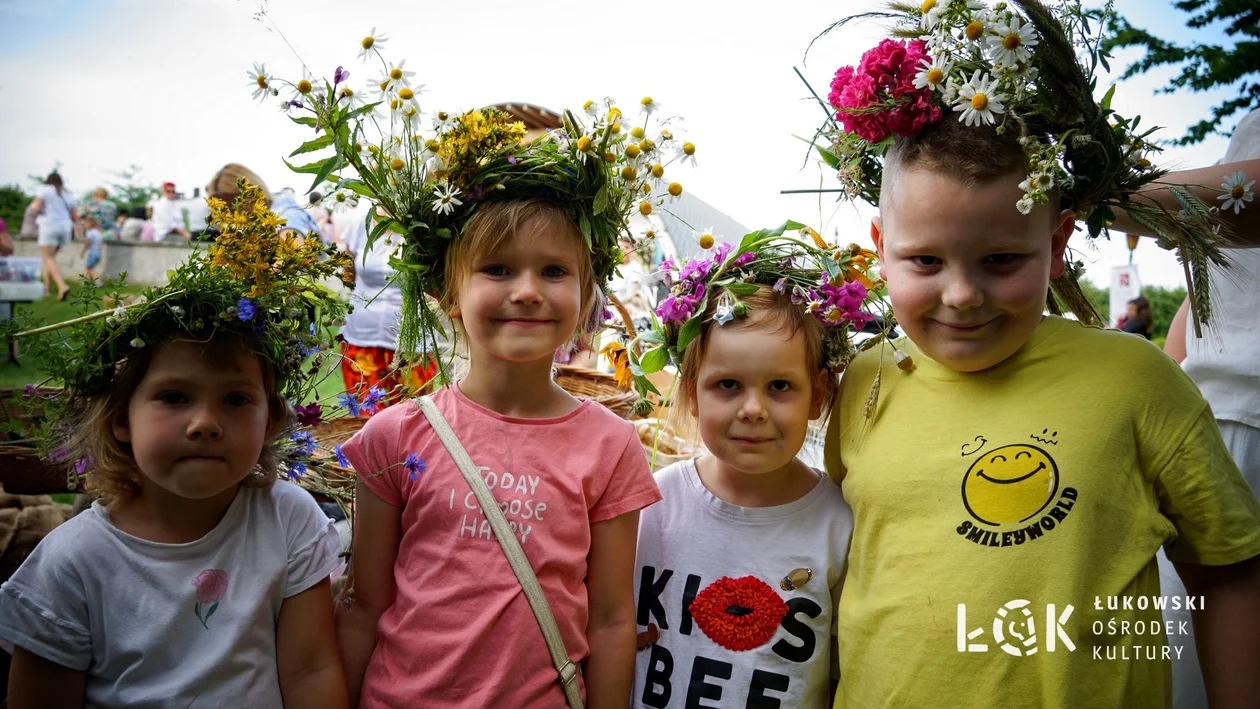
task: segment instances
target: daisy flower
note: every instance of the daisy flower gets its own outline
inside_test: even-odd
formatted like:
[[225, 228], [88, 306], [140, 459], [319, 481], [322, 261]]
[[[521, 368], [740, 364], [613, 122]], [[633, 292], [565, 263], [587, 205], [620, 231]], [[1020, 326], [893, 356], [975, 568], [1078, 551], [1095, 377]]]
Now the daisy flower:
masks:
[[439, 112], [434, 116], [433, 123], [433, 128], [440, 136], [456, 126], [456, 122], [453, 116], [446, 112]]
[[455, 207], [462, 205], [462, 201], [456, 198], [462, 191], [450, 185], [446, 185], [445, 188], [440, 187], [434, 191], [437, 198], [437, 202], [434, 210], [440, 214], [449, 214], [454, 211]]
[[991, 15], [988, 11], [982, 9], [971, 16], [971, 21], [963, 28], [963, 35], [968, 42], [982, 42], [993, 24], [993, 19]]
[[960, 112], [959, 120], [968, 126], [984, 124], [991, 125], [996, 121], [995, 115], [1004, 114], [1003, 97], [997, 91], [998, 80], [976, 69], [970, 81], [959, 86], [957, 100], [954, 110]]
[[693, 143], [689, 142], [684, 142], [677, 152], [676, 159], [685, 164], [690, 163], [691, 167], [696, 167], [696, 160], [695, 155], [696, 149]]
[[299, 101], [306, 97], [318, 98], [323, 92], [318, 80], [305, 67], [303, 70], [303, 78], [292, 85], [293, 92], [292, 101]]
[[395, 90], [402, 86], [410, 86], [410, 77], [416, 76], [414, 71], [404, 71], [405, 59], [395, 65], [391, 62], [384, 78], [390, 82], [390, 87]]
[[583, 111], [589, 116], [593, 118], [598, 117], [600, 110], [600, 106], [595, 102], [591, 100], [587, 100], [583, 105]]
[[252, 84], [255, 88], [252, 94], [252, 98], [262, 101], [272, 95], [272, 90], [270, 84], [272, 77], [266, 72], [264, 64], [255, 62], [252, 70], [247, 72]]
[[993, 24], [987, 39], [993, 61], [1001, 66], [1014, 66], [1029, 62], [1032, 54], [1031, 48], [1039, 44], [1039, 39], [1031, 23], [1025, 23], [1016, 15], [1012, 14], [1008, 20]]
[[332, 213], [344, 213], [356, 209], [358, 205], [358, 194], [347, 190], [338, 190], [333, 193], [330, 199], [325, 201], [330, 205]]
[[640, 100], [641, 109], [644, 114], [649, 116], [660, 108], [659, 103], [649, 96], [645, 96]]
[[949, 3], [949, 0], [941, 3], [936, 0], [924, 0], [920, 6], [921, 16], [921, 26], [923, 30], [932, 31], [940, 21]]
[[1255, 179], [1245, 183], [1246, 177], [1245, 171], [1240, 171], [1232, 175], [1227, 175], [1222, 185], [1225, 193], [1217, 197], [1218, 200], [1225, 200], [1221, 207], [1222, 211], [1233, 208], [1235, 214], [1239, 214], [1245, 206], [1245, 202], [1250, 202], [1254, 199], [1251, 188], [1255, 183]]
[[938, 56], [933, 59], [925, 59], [920, 62], [920, 69], [914, 80], [914, 86], [919, 89], [928, 88], [944, 91], [946, 81], [953, 64], [947, 57]]
[[357, 56], [364, 61], [368, 60], [374, 50], [379, 50], [388, 38], [386, 34], [377, 35], [375, 26], [373, 27], [368, 35], [361, 40], [361, 50]]
[[402, 106], [404, 110], [408, 107], [415, 108], [415, 113], [419, 113], [419, 106], [416, 100], [416, 96], [423, 90], [423, 86], [418, 87], [413, 89], [412, 87], [405, 85], [398, 89], [397, 96], [398, 100], [402, 102]]
[[360, 93], [347, 86], [341, 86], [337, 92], [337, 102], [345, 100], [347, 109], [353, 110], [363, 104], [363, 100]]

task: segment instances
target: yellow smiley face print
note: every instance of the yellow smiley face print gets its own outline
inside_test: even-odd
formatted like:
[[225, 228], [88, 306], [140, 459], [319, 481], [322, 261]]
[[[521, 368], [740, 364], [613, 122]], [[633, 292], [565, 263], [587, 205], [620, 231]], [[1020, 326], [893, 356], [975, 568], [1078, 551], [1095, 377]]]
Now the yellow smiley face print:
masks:
[[980, 522], [993, 526], [1024, 521], [1036, 515], [1054, 498], [1059, 482], [1057, 465], [1047, 452], [1035, 446], [1014, 443], [983, 454], [968, 470], [962, 484], [963, 501], [969, 513]]

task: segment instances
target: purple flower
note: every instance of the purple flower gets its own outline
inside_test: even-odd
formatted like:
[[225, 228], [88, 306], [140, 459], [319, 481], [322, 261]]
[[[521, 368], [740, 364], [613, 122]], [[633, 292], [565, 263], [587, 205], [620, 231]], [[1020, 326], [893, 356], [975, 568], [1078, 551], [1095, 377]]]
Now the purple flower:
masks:
[[80, 459], [74, 463], [74, 470], [77, 475], [81, 476], [91, 469], [94, 464], [94, 458], [90, 455], [85, 458]]
[[67, 445], [62, 445], [52, 451], [49, 457], [52, 462], [60, 462], [66, 459], [70, 454], [70, 449]]
[[292, 434], [290, 439], [296, 442], [295, 448], [299, 454], [309, 456], [315, 452], [316, 444], [312, 432], [299, 431]]
[[348, 393], [343, 393], [338, 396], [339, 406], [346, 409], [350, 416], [360, 416], [360, 405], [357, 399], [352, 395]]
[[31, 384], [27, 384], [24, 388], [24, 392], [23, 397], [28, 398], [37, 397], [38, 393], [35, 385]]
[[348, 79], [351, 73], [339, 65], [335, 71], [334, 76], [334, 88], [338, 84]]
[[364, 396], [361, 405], [363, 411], [370, 415], [373, 414], [381, 408], [385, 393], [379, 386], [372, 386]]
[[714, 247], [714, 261], [719, 264], [724, 262], [730, 253], [734, 248], [734, 246], [727, 242], [723, 242]]
[[424, 459], [419, 457], [417, 453], [411, 453], [406, 459], [404, 463], [404, 469], [408, 471], [410, 480], [417, 480], [418, 476], [426, 472], [426, 463]]
[[257, 308], [255, 302], [247, 298], [242, 297], [237, 304], [237, 318], [242, 321], [251, 321], [255, 317]]
[[286, 472], [287, 478], [290, 480], [295, 480], [300, 478], [305, 474], [307, 467], [305, 463], [297, 462], [293, 462], [288, 465]]
[[509, 164], [515, 165], [519, 163], [518, 159], [514, 156], [510, 156], [506, 159], [508, 160]]
[[321, 406], [317, 403], [313, 402], [304, 406], [300, 405], [295, 408], [299, 424], [302, 426], [315, 426], [319, 425], [322, 413]]
[[755, 260], [756, 256], [755, 252], [746, 252], [736, 257], [732, 263], [732, 266], [738, 268], [750, 263]]
[[339, 464], [344, 468], [348, 468], [352, 467], [350, 462], [344, 453], [341, 444], [336, 444], [334, 451]]
[[786, 292], [787, 281], [787, 277], [782, 277], [776, 281], [773, 287], [773, 291], [782, 294]]

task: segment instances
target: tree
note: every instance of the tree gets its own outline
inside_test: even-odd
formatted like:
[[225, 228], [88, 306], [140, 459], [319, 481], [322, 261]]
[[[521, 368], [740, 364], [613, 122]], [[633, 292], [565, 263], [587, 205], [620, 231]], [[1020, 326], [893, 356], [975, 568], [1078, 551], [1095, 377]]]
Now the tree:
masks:
[[1109, 315], [1109, 289], [1099, 287], [1090, 280], [1086, 278], [1081, 278], [1080, 285], [1083, 293], [1101, 317], [1103, 322], [1110, 322]]
[[[1158, 286], [1144, 286], [1140, 293], [1150, 302], [1154, 324], [1152, 339], [1162, 342], [1176, 313], [1186, 296], [1186, 290], [1184, 285], [1169, 289]], [[1101, 288], [1087, 279], [1081, 279], [1080, 284], [1083, 292], [1105, 321], [1109, 322], [1109, 288]]]
[[1191, 145], [1201, 142], [1210, 132], [1228, 137], [1231, 132], [1220, 130], [1221, 123], [1237, 112], [1260, 106], [1260, 3], [1255, 0], [1178, 0], [1172, 4], [1180, 10], [1191, 14], [1187, 26], [1199, 29], [1218, 22], [1225, 22], [1224, 33], [1235, 42], [1232, 47], [1193, 42], [1182, 46], [1155, 36], [1146, 30], [1135, 27], [1121, 16], [1115, 14], [1112, 24], [1113, 35], [1104, 41], [1103, 48], [1108, 52], [1118, 47], [1140, 46], [1146, 49], [1145, 57], [1128, 67], [1120, 78], [1125, 80], [1159, 66], [1181, 65], [1181, 70], [1160, 93], [1173, 93], [1186, 89], [1196, 92], [1237, 85], [1238, 95], [1212, 108], [1210, 117], [1190, 126], [1185, 135], [1172, 142], [1178, 145]]
[[33, 198], [22, 191], [18, 185], [0, 186], [0, 216], [5, 222], [10, 232], [16, 235], [20, 229], [25, 209]]
[[147, 182], [141, 182], [139, 175], [141, 168], [136, 165], [131, 165], [126, 169], [111, 173], [117, 179], [109, 187], [110, 196], [118, 208], [120, 213], [126, 213], [137, 207], [144, 207], [153, 199], [162, 193], [159, 187]]

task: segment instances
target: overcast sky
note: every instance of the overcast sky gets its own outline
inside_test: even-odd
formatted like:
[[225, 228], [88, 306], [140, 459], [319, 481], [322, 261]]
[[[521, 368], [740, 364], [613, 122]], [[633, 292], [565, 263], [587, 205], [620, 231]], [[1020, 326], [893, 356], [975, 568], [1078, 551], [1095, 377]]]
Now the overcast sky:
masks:
[[[272, 0], [263, 4], [272, 22], [259, 21], [254, 0], [0, 0], [0, 182], [31, 187], [27, 175], [47, 173], [58, 160], [68, 185], [78, 193], [111, 181], [110, 173], [135, 164], [152, 183], [173, 179], [187, 195], [229, 161], [254, 168], [272, 189], [309, 187], [308, 177], [290, 174], [280, 159], [311, 134], [280, 116], [276, 100], [253, 102], [246, 71], [261, 60], [272, 74], [297, 80], [303, 60], [317, 76], [330, 76], [339, 64], [349, 70], [355, 88], [381, 73], [381, 67], [356, 60], [359, 42], [373, 27], [388, 34], [385, 57], [405, 64], [428, 89], [420, 98], [423, 109], [455, 111], [506, 101], [528, 102], [558, 110], [610, 95], [629, 107], [651, 94], [667, 114], [685, 116], [680, 131], [697, 145], [698, 168], [672, 173], [689, 191], [753, 229], [793, 218], [839, 232], [841, 242], [868, 242], [869, 209], [836, 204], [830, 196], [780, 195], [780, 190], [835, 186], [796, 136], [811, 136], [823, 115], [791, 68], [798, 67], [822, 96], [838, 66], [855, 63], [878, 39], [881, 27], [871, 21], [833, 32], [816, 43], [805, 64], [803, 53], [811, 38], [845, 13], [877, 8], [882, 3], [791, 0], [762, 1], [522, 2]], [[1119, 85], [1112, 107], [1166, 128], [1161, 135], [1175, 138], [1219, 101], [1221, 94], [1154, 95], [1172, 72], [1164, 69]], [[1168, 38], [1186, 39], [1185, 16], [1162, 0], [1117, 0], [1117, 8], [1140, 25]], [[1181, 282], [1181, 269], [1172, 256], [1144, 240], [1135, 257], [1143, 282], [1171, 286]], [[1169, 149], [1158, 162], [1175, 168], [1214, 163], [1224, 152], [1226, 140], [1214, 136], [1196, 147]], [[1122, 237], [1083, 252], [1091, 279], [1106, 286], [1111, 268], [1129, 257]], [[1112, 64], [1117, 71], [1138, 54], [1128, 51]], [[1218, 31], [1197, 36], [1220, 41]], [[292, 50], [270, 24], [280, 27]]]

